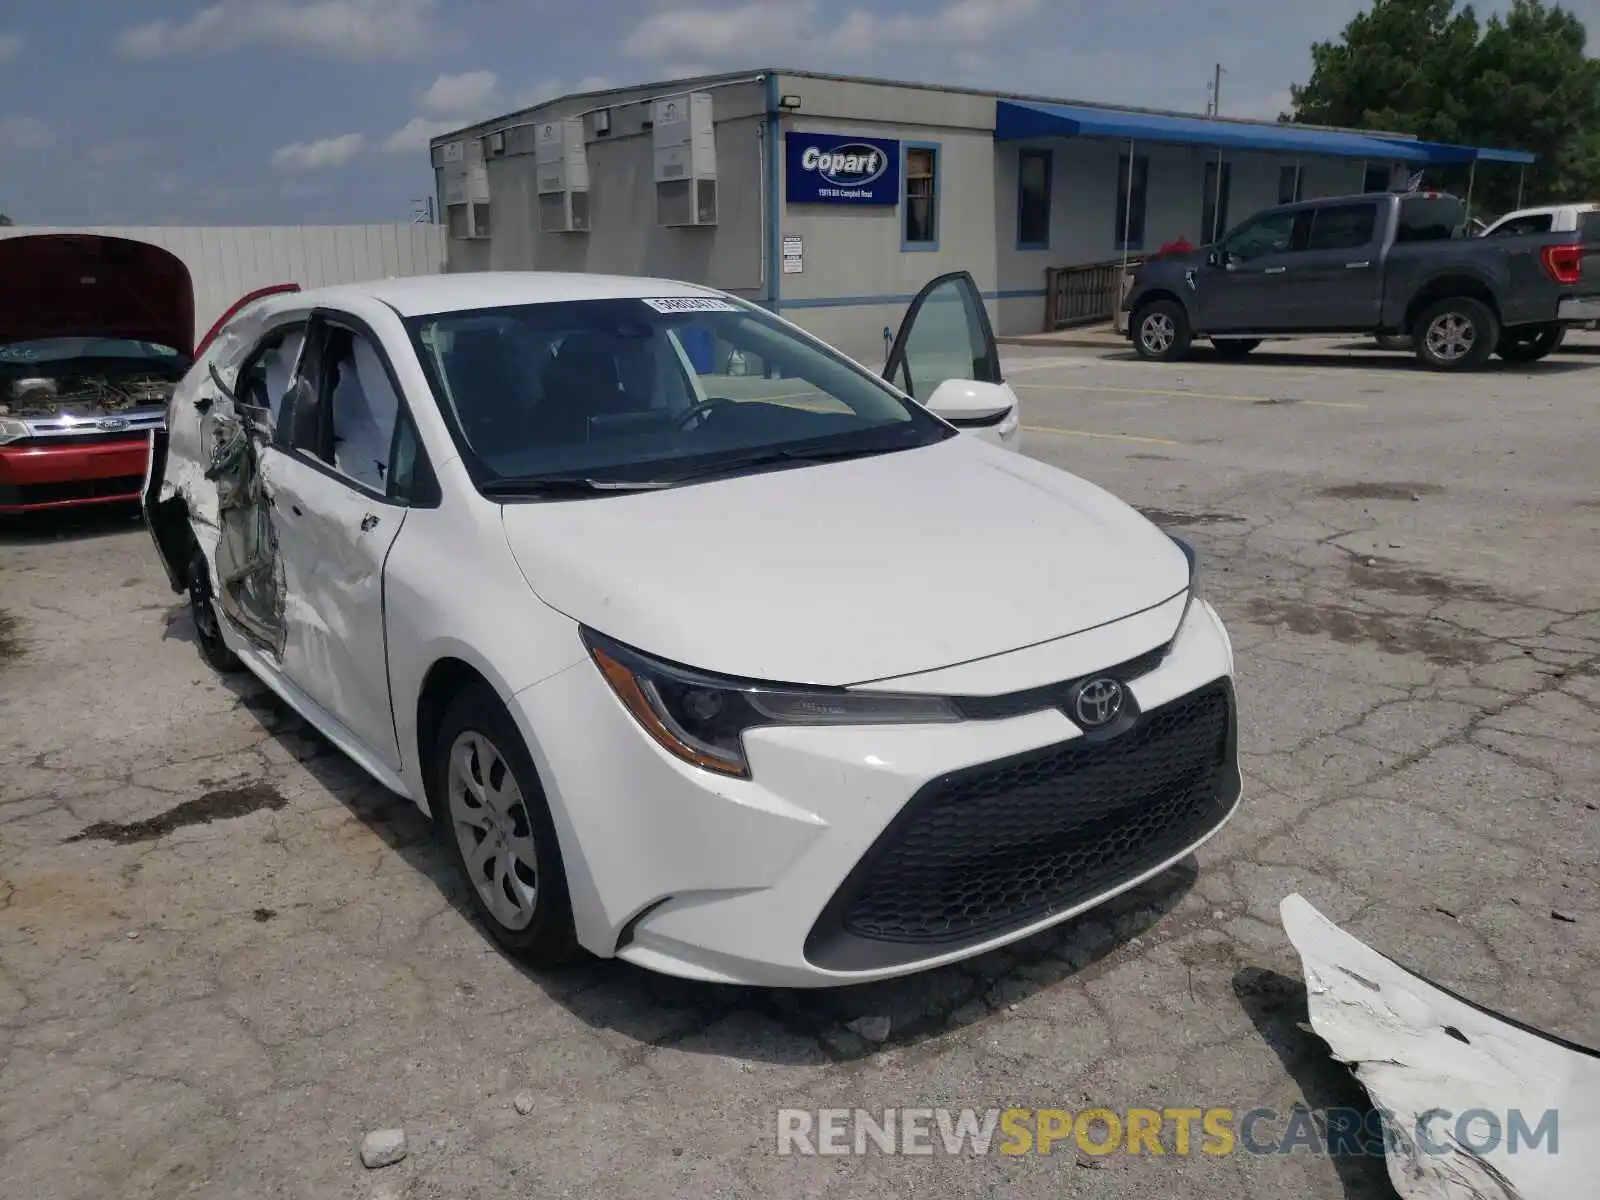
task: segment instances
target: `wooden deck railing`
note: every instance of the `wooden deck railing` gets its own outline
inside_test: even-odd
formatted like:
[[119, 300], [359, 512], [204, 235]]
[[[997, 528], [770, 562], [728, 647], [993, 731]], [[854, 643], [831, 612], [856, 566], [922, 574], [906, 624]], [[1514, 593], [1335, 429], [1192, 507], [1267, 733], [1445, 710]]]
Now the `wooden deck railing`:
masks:
[[1129, 273], [1144, 261], [1143, 256], [1115, 260], [1047, 269], [1045, 329], [1049, 331], [1114, 319], [1125, 291], [1124, 265]]

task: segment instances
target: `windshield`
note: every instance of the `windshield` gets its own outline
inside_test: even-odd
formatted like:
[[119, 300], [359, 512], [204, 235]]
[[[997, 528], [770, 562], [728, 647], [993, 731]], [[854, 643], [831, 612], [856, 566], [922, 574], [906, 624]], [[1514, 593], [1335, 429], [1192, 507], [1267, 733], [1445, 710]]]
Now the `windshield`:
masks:
[[52, 364], [74, 359], [109, 358], [148, 360], [153, 367], [186, 363], [184, 357], [177, 349], [156, 343], [129, 339], [93, 337], [53, 337], [0, 344], [0, 363]]
[[954, 432], [836, 353], [797, 335], [765, 311], [742, 302], [707, 296], [653, 299], [626, 298], [499, 307], [411, 318], [407, 322], [419, 357], [479, 484], [503, 495], [520, 481], [563, 480], [661, 482], [768, 461], [891, 451], [940, 441]]

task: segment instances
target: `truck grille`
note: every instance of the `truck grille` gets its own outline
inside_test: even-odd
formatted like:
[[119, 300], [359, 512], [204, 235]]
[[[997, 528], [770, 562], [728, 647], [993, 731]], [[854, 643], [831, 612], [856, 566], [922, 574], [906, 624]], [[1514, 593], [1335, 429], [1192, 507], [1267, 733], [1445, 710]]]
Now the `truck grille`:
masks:
[[1225, 679], [1141, 715], [1133, 727], [1111, 738], [1080, 737], [1056, 746], [949, 774], [924, 786], [877, 840], [825, 911], [807, 941], [807, 955], [815, 964], [836, 969], [863, 969], [930, 956], [960, 943], [983, 940], [1090, 898], [1153, 867], [1203, 837], [1226, 817], [1238, 794], [1232, 688]]

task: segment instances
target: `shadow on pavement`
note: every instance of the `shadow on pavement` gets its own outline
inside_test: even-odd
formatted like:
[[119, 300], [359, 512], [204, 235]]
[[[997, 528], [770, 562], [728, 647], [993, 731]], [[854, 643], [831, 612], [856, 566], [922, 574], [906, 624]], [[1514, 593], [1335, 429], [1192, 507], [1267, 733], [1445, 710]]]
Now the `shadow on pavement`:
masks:
[[44, 510], [0, 517], [0, 545], [23, 545], [82, 540], [142, 529], [142, 513], [137, 502], [111, 504], [97, 504], [71, 508]]
[[[701, 983], [665, 976], [619, 961], [585, 956], [561, 969], [536, 971], [506, 956], [531, 984], [593, 1028], [607, 1028], [646, 1045], [669, 1044], [688, 1052], [783, 1064], [857, 1060], [884, 1048], [912, 1043], [983, 1020], [993, 1009], [1016, 1003], [1073, 975], [1151, 929], [1180, 903], [1198, 878], [1198, 867], [1193, 857], [1077, 919], [1000, 950], [952, 966], [889, 981], [828, 989], [775, 989]], [[436, 835], [433, 823], [410, 802], [367, 779], [351, 784], [359, 769], [247, 672], [222, 678], [238, 702], [322, 784], [465, 916], [488, 945], [496, 945], [477, 921], [452, 851]], [[168, 615], [168, 636], [182, 640], [194, 637], [186, 607]], [[773, 1036], [752, 1036], [748, 1025], [726, 1020], [741, 1015], [767, 1019], [778, 1027]], [[661, 1036], [663, 1009], [683, 1015], [672, 1035]], [[867, 1017], [863, 1033], [848, 1028]]]
[[[1311, 1030], [1306, 992], [1302, 981], [1271, 970], [1247, 967], [1234, 975], [1232, 983], [1237, 999], [1265, 1043], [1277, 1055], [1286, 1072], [1298, 1086], [1320, 1134], [1327, 1137], [1326, 1113], [1332, 1109], [1355, 1114], [1364, 1122], [1372, 1121], [1373, 1105], [1364, 1088], [1347, 1067], [1333, 1059], [1326, 1044]], [[1392, 1200], [1394, 1194], [1383, 1153], [1379, 1150], [1369, 1155], [1340, 1154], [1331, 1158], [1348, 1200]], [[1268, 1123], [1257, 1140], [1284, 1134], [1286, 1117]]]

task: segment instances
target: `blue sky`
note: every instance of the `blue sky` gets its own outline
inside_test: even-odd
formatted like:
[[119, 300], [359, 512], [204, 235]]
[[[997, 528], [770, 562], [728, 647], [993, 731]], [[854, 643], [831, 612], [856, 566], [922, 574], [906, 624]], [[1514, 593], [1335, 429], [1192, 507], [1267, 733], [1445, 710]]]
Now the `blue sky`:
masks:
[[[770, 65], [902, 78], [1200, 111], [1214, 61], [1224, 63], [1223, 113], [1273, 117], [1287, 101], [1288, 84], [1306, 77], [1311, 42], [1334, 35], [1363, 5], [1360, 0], [891, 0], [688, 0], [214, 0], [18, 0], [0, 8], [0, 209], [21, 223], [309, 223], [407, 220], [414, 200], [432, 191], [425, 150], [428, 135], [566, 91], [664, 79], [685, 73]], [[1600, 0], [1569, 4], [1593, 29], [1600, 25]]]

